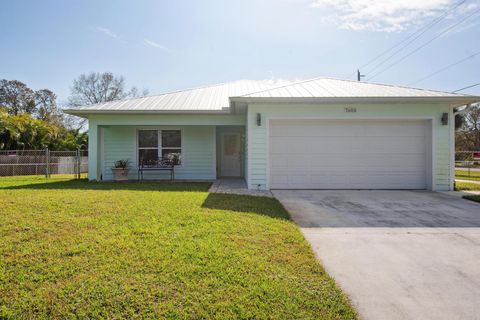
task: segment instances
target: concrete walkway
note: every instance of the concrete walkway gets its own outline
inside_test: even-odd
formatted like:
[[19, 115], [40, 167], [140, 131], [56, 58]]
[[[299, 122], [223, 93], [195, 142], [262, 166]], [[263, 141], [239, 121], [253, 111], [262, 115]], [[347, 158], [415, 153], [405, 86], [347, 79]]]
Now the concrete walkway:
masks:
[[445, 194], [425, 191], [292, 191], [282, 190], [273, 192], [300, 226], [302, 231], [327, 271], [351, 299], [362, 319], [382, 320], [389, 319], [479, 319], [480, 311], [480, 204]]
[[247, 189], [246, 181], [242, 179], [219, 179], [215, 180], [209, 190], [210, 193], [216, 193], [235, 194], [244, 195], [259, 196], [274, 197], [270, 191], [256, 190], [251, 190]]

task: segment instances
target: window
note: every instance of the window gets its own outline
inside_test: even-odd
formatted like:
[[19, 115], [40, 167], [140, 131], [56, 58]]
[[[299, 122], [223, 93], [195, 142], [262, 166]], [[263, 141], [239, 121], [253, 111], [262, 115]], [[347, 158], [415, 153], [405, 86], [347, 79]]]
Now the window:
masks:
[[138, 130], [138, 162], [139, 164], [143, 162], [146, 166], [150, 163], [154, 163], [160, 159], [158, 158], [169, 158], [173, 156], [173, 154], [178, 154], [181, 162], [181, 155], [182, 151], [181, 142], [181, 130]]

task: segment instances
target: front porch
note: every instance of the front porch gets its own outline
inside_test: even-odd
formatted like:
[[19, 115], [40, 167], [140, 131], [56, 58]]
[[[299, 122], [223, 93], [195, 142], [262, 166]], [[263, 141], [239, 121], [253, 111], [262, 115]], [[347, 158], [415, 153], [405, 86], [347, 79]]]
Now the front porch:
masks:
[[[128, 180], [138, 180], [138, 170], [140, 163], [154, 162], [155, 160], [167, 157], [173, 153], [180, 154], [181, 160], [179, 165], [175, 166], [175, 180], [199, 180], [212, 181], [224, 177], [239, 179], [244, 179], [246, 170], [245, 151], [245, 125], [147, 125], [143, 126], [133, 125], [97, 125], [96, 129], [97, 137], [92, 134], [90, 147], [95, 155], [89, 158], [89, 179], [94, 180], [113, 180], [112, 167], [117, 160], [127, 160], [129, 164]], [[170, 172], [153, 170], [144, 172], [144, 180], [170, 180]], [[95, 139], [97, 143], [94, 149]]]

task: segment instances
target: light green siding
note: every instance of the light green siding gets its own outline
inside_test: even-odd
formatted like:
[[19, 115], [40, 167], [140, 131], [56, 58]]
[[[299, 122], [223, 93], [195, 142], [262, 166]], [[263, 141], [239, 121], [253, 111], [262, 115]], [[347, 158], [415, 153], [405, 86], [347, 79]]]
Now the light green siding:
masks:
[[[210, 180], [215, 179], [215, 126], [106, 126], [102, 128], [103, 132], [102, 136], [103, 154], [102, 158], [101, 169], [104, 180], [112, 180], [111, 168], [116, 160], [123, 159], [128, 159], [131, 164], [131, 169], [129, 175], [130, 179], [137, 179], [137, 130], [140, 128], [144, 129], [148, 128], [161, 129], [180, 129], [182, 132], [182, 165], [175, 168], [175, 179], [195, 179]], [[144, 179], [165, 179], [169, 178], [170, 172], [144, 172]]]
[[[423, 105], [409, 104], [398, 104], [386, 105], [378, 104], [340, 105], [294, 104], [250, 104], [248, 108], [247, 120], [248, 164], [247, 180], [249, 188], [256, 189], [268, 189], [267, 168], [267, 142], [268, 136], [267, 127], [270, 118], [336, 118], [340, 119], [371, 118], [411, 118], [418, 117], [424, 118], [433, 117], [433, 190], [449, 190], [451, 186], [450, 154], [451, 142], [450, 130], [453, 123], [450, 114], [449, 125], [442, 125], [440, 120], [443, 113], [451, 113], [451, 109], [448, 105], [430, 104]], [[262, 121], [261, 127], [256, 125], [256, 113], [261, 113]], [[356, 107], [357, 113], [345, 113], [345, 107]]]
[[[101, 174], [106, 181], [112, 178], [110, 168], [117, 159], [129, 159], [132, 164], [130, 178], [135, 179], [137, 175], [136, 168], [137, 164], [136, 135], [138, 128], [152, 127], [159, 128], [177, 128], [182, 130], [183, 157], [184, 162], [176, 171], [176, 179], [215, 179], [217, 158], [216, 153], [217, 128], [225, 126], [240, 126], [246, 130], [245, 142], [246, 146], [244, 162], [246, 169], [244, 174], [250, 189], [266, 189], [268, 184], [267, 173], [268, 159], [267, 155], [268, 135], [267, 128], [269, 120], [273, 118], [313, 118], [362, 119], [433, 118], [432, 138], [433, 152], [433, 186], [433, 190], [449, 190], [452, 185], [452, 161], [453, 131], [452, 110], [448, 104], [360, 104], [356, 105], [332, 104], [291, 104], [249, 104], [247, 114], [215, 115], [202, 114], [164, 115], [93, 115], [89, 117], [89, 179], [99, 180]], [[443, 113], [449, 113], [449, 125], [442, 125], [440, 120]], [[149, 178], [166, 178], [168, 173], [150, 174]], [[345, 113], [345, 107], [356, 107], [357, 113]], [[261, 113], [262, 123], [258, 127], [256, 120], [256, 113]]]
[[[215, 130], [216, 126], [244, 126], [246, 115], [230, 114], [106, 114], [93, 114], [88, 117], [89, 123], [89, 180], [111, 179], [112, 177], [110, 169], [115, 161], [121, 159], [126, 159], [130, 160], [132, 167], [129, 175], [131, 179], [137, 178], [136, 139], [136, 129], [148, 127], [165, 128], [172, 127], [182, 129], [183, 157], [184, 161], [181, 167], [176, 168], [176, 179], [215, 179], [216, 175], [216, 143]], [[149, 178], [157, 178], [168, 177], [168, 172], [162, 173], [147, 173]]]
[[99, 176], [99, 159], [101, 152], [101, 146], [99, 143], [99, 129], [96, 121], [92, 119], [93, 120], [89, 120], [88, 127], [88, 136], [89, 140], [88, 145], [88, 176], [90, 180], [97, 180]]

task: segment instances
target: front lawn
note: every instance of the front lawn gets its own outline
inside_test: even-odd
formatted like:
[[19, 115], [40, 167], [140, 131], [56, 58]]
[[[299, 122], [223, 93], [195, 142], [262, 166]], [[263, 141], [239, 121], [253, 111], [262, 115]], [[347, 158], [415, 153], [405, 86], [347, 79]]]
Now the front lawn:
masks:
[[299, 230], [279, 203], [270, 198], [213, 194], [207, 193], [208, 183], [90, 183], [86, 181], [46, 180], [36, 177], [14, 178], [0, 178], [0, 318], [167, 318], [224, 319], [229, 318], [258, 319], [353, 319], [357, 316], [346, 298], [316, 260], [312, 251]]
[[456, 181], [455, 184], [455, 190], [459, 191], [464, 190], [480, 190], [480, 185], [479, 183], [475, 183], [463, 182]]
[[465, 199], [477, 202], [480, 202], [480, 195], [467, 195], [462, 197], [465, 198]]
[[465, 180], [473, 180], [480, 181], [480, 171], [475, 171], [471, 170], [470, 172], [467, 170], [455, 170], [455, 177], [456, 179]]

